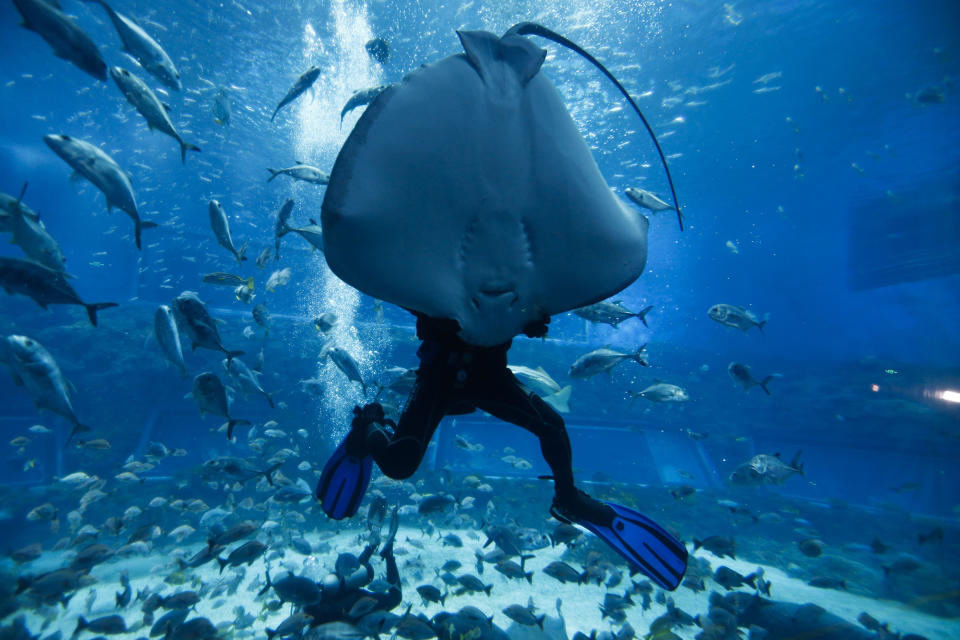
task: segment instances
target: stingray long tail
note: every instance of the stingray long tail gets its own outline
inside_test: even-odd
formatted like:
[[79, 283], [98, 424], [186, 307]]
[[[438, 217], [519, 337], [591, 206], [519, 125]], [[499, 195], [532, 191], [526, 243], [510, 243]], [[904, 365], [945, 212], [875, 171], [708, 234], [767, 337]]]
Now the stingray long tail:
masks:
[[573, 42], [559, 34], [539, 24], [531, 22], [521, 22], [512, 27], [503, 35], [535, 35], [546, 38], [572, 50], [582, 56], [601, 71], [618, 89], [634, 109], [641, 119], [653, 141], [662, 163], [667, 177], [676, 210], [681, 231], [683, 230], [683, 218], [673, 182], [666, 159], [658, 140], [649, 123], [631, 96], [611, 72], [601, 63], [589, 53]]

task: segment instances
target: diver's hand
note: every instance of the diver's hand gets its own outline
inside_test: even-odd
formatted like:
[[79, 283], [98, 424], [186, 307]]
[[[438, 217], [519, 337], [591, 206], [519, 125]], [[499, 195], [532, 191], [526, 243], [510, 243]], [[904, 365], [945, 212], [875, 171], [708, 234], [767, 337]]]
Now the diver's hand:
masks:
[[523, 334], [531, 338], [544, 338], [548, 331], [548, 325], [552, 319], [548, 316], [540, 320], [528, 323], [522, 330]]

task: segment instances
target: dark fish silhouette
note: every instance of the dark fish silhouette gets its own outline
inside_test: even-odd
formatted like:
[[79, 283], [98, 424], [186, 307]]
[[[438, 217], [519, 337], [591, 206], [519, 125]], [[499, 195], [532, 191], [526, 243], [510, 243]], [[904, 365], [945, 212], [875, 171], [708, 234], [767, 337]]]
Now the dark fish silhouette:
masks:
[[57, 3], [44, 0], [14, 0], [14, 4], [23, 18], [22, 26], [40, 35], [52, 48], [56, 56], [69, 61], [81, 69], [99, 80], [105, 81], [107, 68], [97, 46], [89, 36], [66, 15], [60, 11]]
[[0, 257], [0, 285], [8, 295], [17, 293], [28, 296], [44, 309], [51, 304], [81, 305], [85, 307], [91, 324], [97, 327], [97, 312], [102, 309], [118, 306], [116, 303], [87, 303], [80, 299], [79, 295], [67, 281], [63, 273], [26, 260], [4, 257]]

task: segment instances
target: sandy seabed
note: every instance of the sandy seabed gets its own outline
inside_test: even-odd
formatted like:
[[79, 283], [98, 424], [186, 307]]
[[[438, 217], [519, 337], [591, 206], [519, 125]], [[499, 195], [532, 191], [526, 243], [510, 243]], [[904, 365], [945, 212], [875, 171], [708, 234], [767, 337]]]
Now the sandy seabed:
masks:
[[[147, 636], [149, 629], [142, 626], [143, 614], [136, 601], [118, 612], [114, 594], [121, 590], [119, 576], [127, 570], [135, 593], [146, 589], [166, 595], [189, 589], [200, 591], [205, 584], [214, 587], [223, 580], [236, 579], [235, 571], [244, 573], [234, 594], [203, 598], [189, 617], [206, 616], [222, 631], [233, 627], [238, 605], [257, 618], [249, 627], [231, 630], [233, 638], [262, 637], [266, 627], [274, 628], [293, 610], [288, 604], [273, 612], [265, 608], [273, 593], [258, 597], [268, 568], [274, 579], [290, 571], [317, 579], [332, 571], [338, 552], [360, 553], [357, 531], [325, 535], [309, 533], [304, 536], [315, 548], [332, 549], [307, 557], [287, 547], [279, 558], [274, 550], [246, 567], [225, 569], [221, 575], [215, 562], [184, 572], [188, 579], [183, 585], [166, 584], [163, 579], [175, 571], [174, 552], [113, 560], [91, 569], [97, 582], [76, 592], [66, 608], [46, 608], [49, 619], [34, 611], [25, 612], [30, 632], [47, 636], [59, 630], [65, 639], [73, 635], [78, 617], [93, 618], [119, 613], [125, 618], [129, 633], [110, 636], [122, 640]], [[444, 605], [423, 602], [415, 587], [430, 583], [447, 592], [437, 569], [448, 560], [458, 560], [463, 565], [455, 574], [476, 573], [474, 550], [486, 541], [478, 531], [443, 531], [456, 534], [465, 542], [463, 547], [441, 546], [437, 538], [424, 535], [419, 529], [401, 526], [395, 546], [404, 592], [404, 603], [394, 611], [402, 614], [411, 603], [413, 612], [432, 616], [444, 610], [455, 611], [469, 604], [481, 609], [505, 630], [518, 626], [501, 611], [512, 604], [526, 605], [532, 599], [537, 615], [546, 614], [545, 628], [552, 639], [563, 638], [561, 627], [569, 639], [577, 630], [589, 635], [594, 630], [616, 630], [608, 618], [603, 620], [599, 605], [608, 589], [602, 585], [562, 583], [541, 572], [551, 561], [563, 559], [564, 545], [537, 550], [524, 569], [533, 572], [533, 582], [507, 578], [487, 564], [480, 578], [493, 587], [489, 596], [483, 593], [456, 595], [449, 593]], [[931, 640], [954, 640], [960, 637], [960, 621], [947, 620], [911, 609], [899, 602], [878, 600], [842, 591], [812, 587], [772, 567], [764, 566], [764, 577], [771, 582], [774, 600], [816, 604], [857, 626], [857, 616], [864, 611], [898, 631], [919, 634]], [[724, 590], [708, 579], [706, 592], [696, 593], [683, 587], [671, 594], [676, 606], [693, 616], [707, 613], [709, 590]], [[627, 620], [639, 637], [647, 633], [650, 624], [666, 610], [656, 602], [645, 613], [638, 602], [627, 610]], [[42, 557], [21, 568], [21, 573], [38, 573], [60, 567], [65, 563], [62, 553], [45, 552]], [[740, 559], [718, 558], [700, 549], [696, 555], [706, 557], [714, 567], [724, 565], [745, 575], [762, 566]], [[182, 544], [183, 555], [191, 555], [203, 544], [197, 534]], [[701, 629], [691, 626], [673, 629], [679, 637], [692, 640]], [[374, 555], [375, 578], [383, 577], [383, 562]], [[630, 583], [625, 579], [609, 591], [622, 595]], [[80, 633], [80, 639], [97, 635], [89, 631]], [[556, 620], [558, 600], [563, 621]], [[540, 632], [535, 627], [524, 630]]]

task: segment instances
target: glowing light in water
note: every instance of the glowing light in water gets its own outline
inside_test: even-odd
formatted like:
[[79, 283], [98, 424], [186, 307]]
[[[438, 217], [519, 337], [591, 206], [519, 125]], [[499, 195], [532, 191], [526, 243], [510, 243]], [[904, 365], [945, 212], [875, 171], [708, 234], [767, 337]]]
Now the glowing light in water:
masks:
[[960, 392], [952, 390], [944, 390], [937, 394], [940, 399], [947, 402], [956, 403], [960, 403]]

